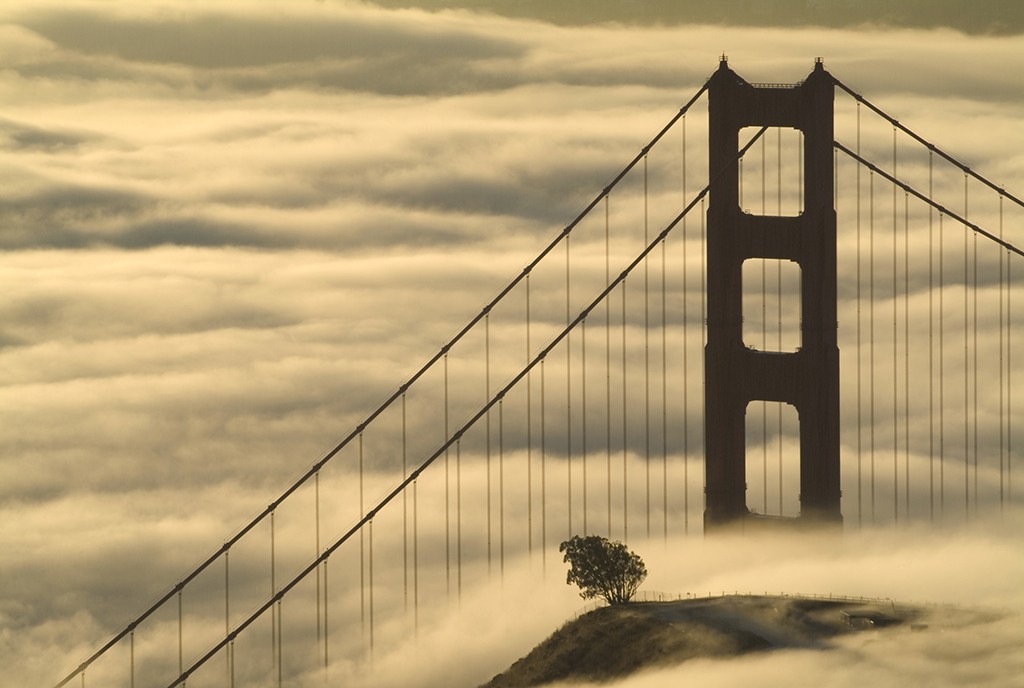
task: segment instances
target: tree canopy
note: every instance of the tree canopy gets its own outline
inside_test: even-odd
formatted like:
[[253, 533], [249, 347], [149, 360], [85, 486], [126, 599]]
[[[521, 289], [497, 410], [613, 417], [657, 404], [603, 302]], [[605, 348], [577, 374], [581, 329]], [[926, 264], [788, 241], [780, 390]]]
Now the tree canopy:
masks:
[[585, 599], [600, 597], [612, 605], [628, 603], [647, 576], [647, 569], [640, 557], [629, 550], [623, 543], [595, 535], [587, 536], [576, 535], [560, 544], [559, 551], [564, 553], [563, 561], [571, 565], [567, 574], [567, 584], [576, 584], [580, 589], [580, 595]]

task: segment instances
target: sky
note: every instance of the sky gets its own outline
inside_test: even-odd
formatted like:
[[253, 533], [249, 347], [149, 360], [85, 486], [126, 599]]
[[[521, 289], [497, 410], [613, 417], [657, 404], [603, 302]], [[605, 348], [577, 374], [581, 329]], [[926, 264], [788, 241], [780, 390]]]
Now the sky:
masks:
[[[144, 7], [96, 0], [12, 2], [0, 9], [0, 176], [0, 552], [0, 660], [20, 686], [53, 683], [211, 553], [348, 433], [470, 319], [576, 216], [701, 86], [723, 56], [749, 82], [797, 82], [820, 56], [838, 79], [1017, 196], [1024, 194], [1021, 71], [1024, 66], [1024, 22], [1015, 3], [977, 2], [968, 16], [954, 3], [784, 3], [772, 14], [744, 13], [739, 5], [637, 3], [635, 13], [600, 4], [392, 2], [154, 2]], [[507, 666], [583, 604], [564, 584], [554, 545], [565, 531], [552, 525], [542, 558], [534, 509], [523, 512], [527, 460], [535, 470], [537, 426], [525, 427], [521, 386], [504, 404], [502, 474], [485, 469], [485, 432], [467, 434], [461, 476], [467, 516], [463, 604], [452, 614], [451, 505], [443, 489], [456, 464], [443, 456], [420, 482], [417, 505], [401, 497], [376, 524], [377, 632], [397, 648], [416, 638], [424, 657], [449, 657], [442, 648], [473, 647], [459, 679], [472, 686]], [[918, 588], [894, 573], [936, 536], [904, 526], [846, 534], [838, 560], [863, 576], [838, 576], [834, 559], [810, 557], [803, 575], [777, 575], [784, 555], [766, 552], [764, 566], [744, 565], [699, 532], [699, 336], [663, 345], [674, 359], [688, 355], [689, 390], [671, 406], [692, 429], [664, 428], [665, 464], [655, 463], [654, 492], [685, 480], [687, 505], [632, 517], [633, 536], [671, 526], [682, 560], [658, 555], [661, 568], [683, 571], [649, 583], [671, 593], [713, 589], [741, 566], [740, 587], [774, 575], [773, 587], [877, 596], [920, 595], [927, 601], [1021, 607], [1008, 592], [1022, 565], [1013, 512], [997, 514], [998, 464], [1010, 415], [991, 381], [1006, 346], [995, 328], [995, 254], [982, 253], [981, 366], [980, 424], [950, 401], [951, 448], [975, 440], [984, 459], [973, 479], [959, 458], [949, 464], [950, 543]], [[303, 565], [400, 477], [402, 454], [411, 466], [443, 441], [443, 382], [437, 368], [409, 395], [405, 452], [397, 404], [364, 439], [368, 474], [360, 497], [354, 442], [321, 478], [322, 536], [310, 533], [314, 496], [308, 483], [276, 521], [280, 579]], [[478, 326], [450, 360], [451, 428], [523, 365], [524, 284], [511, 305], [489, 316], [487, 341]], [[603, 211], [572, 238], [572, 299], [564, 293], [563, 246], [531, 277], [532, 350], [544, 342], [604, 283]], [[354, 656], [338, 648], [335, 671], [383, 686], [399, 669], [378, 643], [372, 672], [354, 658], [366, 654], [366, 554], [354, 540], [343, 548], [333, 617], [363, 626]], [[632, 412], [629, 430], [590, 434], [592, 522], [604, 523], [603, 442], [630, 444], [630, 503], [648, 502], [640, 424], [642, 356], [632, 349], [628, 376], [609, 370]], [[669, 255], [689, 272], [671, 272], [665, 297], [646, 313], [630, 281], [628, 322], [634, 348], [646, 318], [698, 319], [699, 298], [680, 289], [700, 278], [695, 213]], [[642, 247], [642, 183], [638, 167], [611, 198], [613, 272]], [[895, 400], [911, 398], [903, 425], [914, 448], [894, 469], [924, 476], [928, 432], [920, 381], [937, 375], [916, 355]], [[267, 522], [231, 563], [232, 624], [265, 595]], [[650, 226], [659, 229], [680, 210], [678, 139], [650, 154]], [[885, 521], [855, 486], [853, 384], [844, 384], [844, 511], [848, 520]], [[191, 651], [223, 631], [220, 567], [189, 602]], [[923, 338], [929, 291], [919, 255], [908, 274], [913, 300], [897, 306]], [[706, 172], [700, 103], [687, 121], [691, 195]], [[160, 646], [176, 646], [173, 617], [139, 638], [140, 668], [157, 667]], [[408, 561], [414, 553], [422, 570], [423, 619], [410, 634]], [[865, 117], [865, 149], [882, 165], [891, 154], [890, 129]], [[901, 168], [913, 184], [926, 185], [926, 157], [901, 138]], [[839, 204], [850, 252], [853, 167], [841, 162]], [[971, 217], [995, 230], [997, 210], [991, 195], [972, 185]], [[564, 519], [565, 461], [552, 458], [551, 519]], [[936, 175], [936, 190], [950, 209], [964, 205], [958, 172]], [[487, 546], [481, 513], [510, 533], [507, 557]], [[839, 97], [836, 135], [853, 146], [855, 107]], [[951, 353], [944, 375], [957, 394], [972, 378]], [[924, 247], [927, 211], [909, 206], [914, 247]], [[555, 453], [574, 435], [554, 416], [546, 424]], [[841, 289], [841, 329], [854, 321], [851, 279]], [[499, 478], [509, 484], [509, 509], [485, 503]], [[889, 306], [880, 293], [879, 349], [889, 344]], [[917, 477], [907, 488], [921, 517], [928, 480]], [[123, 655], [96, 671], [114, 683], [123, 680]], [[891, 225], [890, 187], [880, 188], [878, 216]], [[1018, 232], [1024, 213], [1006, 204], [1006, 233]], [[548, 384], [567, 376], [560, 359], [551, 360]], [[513, 590], [538, 591], [526, 614]], [[980, 494], [965, 524], [962, 491]], [[878, 512], [891, 509], [892, 487], [880, 488]], [[419, 550], [402, 543], [415, 516]], [[591, 366], [608, 348], [591, 334]], [[313, 619], [309, 602], [296, 604], [292, 619]], [[505, 588], [487, 583], [508, 559]], [[299, 649], [312, 621], [287, 636]], [[869, 379], [888, 392], [893, 380], [880, 371]], [[747, 204], [765, 203], [755, 180]], [[880, 447], [894, 431], [878, 420]], [[442, 685], [437, 673], [425, 673], [421, 685]], [[659, 285], [658, 252], [647, 276]], [[893, 413], [879, 390], [878, 416]], [[500, 430], [492, 412], [492, 454]], [[842, 359], [847, 377], [860, 359]], [[692, 571], [690, 549], [706, 563]], [[851, 667], [871, 651], [849, 653]], [[959, 305], [964, 291], [942, 291]]]

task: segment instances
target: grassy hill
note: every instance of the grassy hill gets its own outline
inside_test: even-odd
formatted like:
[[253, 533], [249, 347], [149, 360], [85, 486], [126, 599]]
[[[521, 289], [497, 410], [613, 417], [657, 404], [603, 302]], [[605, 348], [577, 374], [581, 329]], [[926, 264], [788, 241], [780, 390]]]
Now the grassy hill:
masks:
[[863, 629], [912, 623], [921, 616], [919, 609], [897, 608], [890, 603], [784, 597], [737, 595], [667, 602], [643, 602], [600, 608], [568, 623], [482, 688], [525, 688], [563, 680], [602, 681], [622, 677], [642, 669], [676, 664], [696, 657], [724, 657], [785, 647], [827, 647], [831, 637]]

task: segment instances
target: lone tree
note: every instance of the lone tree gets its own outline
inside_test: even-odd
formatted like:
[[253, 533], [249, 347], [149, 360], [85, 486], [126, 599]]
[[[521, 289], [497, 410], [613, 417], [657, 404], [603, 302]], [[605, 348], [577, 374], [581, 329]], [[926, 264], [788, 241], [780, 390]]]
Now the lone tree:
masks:
[[602, 597], [611, 605], [628, 603], [647, 576], [647, 569], [640, 557], [626, 548], [624, 544], [595, 535], [583, 536], [576, 535], [560, 544], [559, 551], [564, 553], [563, 560], [571, 565], [567, 575], [567, 584], [576, 584], [580, 589], [580, 595], [585, 599]]

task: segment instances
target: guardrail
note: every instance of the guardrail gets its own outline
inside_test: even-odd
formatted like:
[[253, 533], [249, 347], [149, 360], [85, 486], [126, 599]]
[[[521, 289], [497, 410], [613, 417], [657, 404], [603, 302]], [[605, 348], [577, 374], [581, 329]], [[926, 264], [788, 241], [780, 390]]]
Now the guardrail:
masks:
[[[802, 600], [831, 601], [839, 603], [873, 604], [889, 606], [896, 612], [899, 608], [922, 607], [959, 606], [957, 605], [944, 605], [928, 602], [898, 603], [892, 598], [828, 594], [818, 593], [756, 592], [726, 591], [710, 592], [706, 594], [696, 593], [673, 593], [657, 591], [638, 591], [631, 601], [639, 603], [669, 602], [689, 600], [707, 600], [728, 597], [772, 597]], [[596, 600], [575, 611], [569, 621], [574, 620], [590, 612], [609, 605], [605, 600]]]

